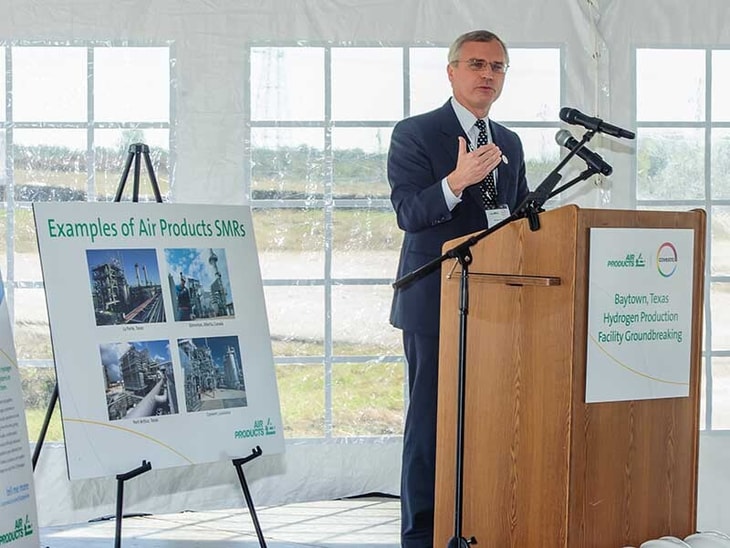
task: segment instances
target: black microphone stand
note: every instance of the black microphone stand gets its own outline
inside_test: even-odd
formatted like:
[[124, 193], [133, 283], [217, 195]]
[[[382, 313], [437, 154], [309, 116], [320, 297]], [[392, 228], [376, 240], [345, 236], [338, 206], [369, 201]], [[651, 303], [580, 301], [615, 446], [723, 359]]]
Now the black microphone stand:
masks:
[[549, 194], [548, 199], [563, 192], [577, 183], [587, 179], [593, 175], [597, 174], [600, 172], [594, 168], [590, 166], [576, 177], [553, 191]]
[[[455, 258], [461, 266], [459, 307], [458, 379], [457, 390], [457, 421], [454, 516], [454, 533], [448, 542], [447, 548], [468, 548], [470, 544], [477, 544], [477, 539], [472, 536], [467, 539], [463, 534], [463, 497], [464, 475], [465, 416], [466, 394], [466, 347], [469, 292], [468, 279], [469, 265], [472, 261], [471, 247], [484, 238], [516, 220], [526, 217], [532, 232], [540, 228], [538, 214], [543, 211], [542, 207], [549, 198], [556, 194], [553, 190], [562, 177], [559, 172], [564, 166], [594, 135], [596, 131], [588, 131], [582, 139], [548, 175], [538, 187], [528, 195], [512, 214], [500, 222], [469, 238], [435, 259], [393, 282], [394, 289], [400, 289], [434, 271], [447, 259]], [[558, 189], [566, 188], [583, 179], [578, 178]], [[590, 169], [583, 172], [585, 178], [596, 172]]]
[[540, 226], [538, 215], [542, 210], [542, 206], [547, 200], [580, 181], [598, 172], [590, 167], [586, 170], [578, 177], [554, 191], [554, 188], [561, 178], [559, 172], [567, 163], [572, 157], [576, 155], [595, 134], [595, 130], [589, 130], [583, 136], [580, 141], [547, 176], [543, 182], [531, 193], [526, 197], [522, 204], [517, 208], [516, 212], [523, 211], [521, 217], [527, 217], [530, 228], [533, 231], [539, 230]]
[[[446, 260], [452, 258], [458, 259], [459, 249], [463, 247], [469, 248], [485, 237], [517, 219], [527, 217], [530, 222], [530, 228], [534, 231], [540, 228], [537, 216], [542, 210], [542, 205], [551, 197], [559, 192], [553, 190], [562, 177], [559, 172], [567, 163], [596, 133], [592, 130], [587, 132], [576, 147], [572, 149], [565, 157], [546, 177], [535, 190], [531, 192], [515, 210], [512, 214], [499, 223], [476, 234], [454, 248], [447, 251], [442, 255], [400, 278], [393, 283], [392, 287], [396, 289], [402, 288], [434, 271]], [[582, 179], [578, 178], [557, 189], [561, 191]], [[587, 172], [596, 173], [590, 168]]]

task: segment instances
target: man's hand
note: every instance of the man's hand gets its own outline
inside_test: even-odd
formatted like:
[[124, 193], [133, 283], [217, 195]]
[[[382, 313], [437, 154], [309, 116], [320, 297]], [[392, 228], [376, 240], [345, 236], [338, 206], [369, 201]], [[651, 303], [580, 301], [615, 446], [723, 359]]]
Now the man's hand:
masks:
[[466, 140], [459, 135], [458, 155], [456, 168], [447, 177], [447, 183], [455, 196], [460, 196], [464, 189], [483, 180], [487, 174], [494, 170], [500, 164], [502, 155], [500, 150], [493, 142], [479, 147], [471, 152], [467, 150]]

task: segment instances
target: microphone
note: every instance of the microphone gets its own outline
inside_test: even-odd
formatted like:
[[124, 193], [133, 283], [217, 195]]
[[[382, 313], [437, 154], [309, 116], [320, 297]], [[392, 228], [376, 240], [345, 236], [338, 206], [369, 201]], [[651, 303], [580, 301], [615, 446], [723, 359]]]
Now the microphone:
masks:
[[[575, 154], [585, 161], [591, 169], [605, 176], [611, 175], [613, 168], [607, 163], [603, 159], [600, 155], [590, 150], [585, 147], [581, 147]], [[581, 144], [571, 135], [569, 131], [562, 129], [557, 132], [555, 136], [556, 142], [561, 146], [563, 146], [572, 151]]]
[[593, 131], [607, 134], [614, 137], [631, 139], [635, 139], [635, 133], [610, 124], [598, 118], [588, 116], [576, 109], [566, 107], [562, 107], [559, 113], [560, 120], [572, 125], [579, 125], [585, 128]]

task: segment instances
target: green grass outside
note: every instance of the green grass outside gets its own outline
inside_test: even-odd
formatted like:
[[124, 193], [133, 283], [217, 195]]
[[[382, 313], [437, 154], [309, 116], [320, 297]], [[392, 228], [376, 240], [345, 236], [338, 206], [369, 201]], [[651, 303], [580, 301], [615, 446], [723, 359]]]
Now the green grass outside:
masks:
[[[346, 363], [334, 365], [332, 377], [333, 407], [333, 436], [373, 436], [402, 434], [403, 402], [403, 363], [373, 363]], [[320, 364], [276, 365], [276, 372], [285, 438], [320, 437], [324, 436], [324, 367]], [[50, 396], [46, 377], [53, 374], [53, 370], [41, 370], [40, 376], [30, 368], [23, 368], [20, 373], [26, 378], [25, 388], [34, 399], [35, 406], [26, 406], [26, 416], [29, 439], [36, 442], [41, 430]], [[55, 407], [45, 441], [63, 441], [59, 406]], [[46, 385], [46, 394], [33, 392], [42, 381]], [[35, 379], [27, 379], [28, 375], [33, 375]]]
[[[57, 186], [85, 192], [87, 188], [87, 172], [59, 171], [47, 169], [34, 169], [30, 170], [16, 169], [13, 174], [15, 186], [40, 183], [47, 186]], [[95, 175], [95, 191], [100, 200], [104, 196], [112, 200], [121, 181], [122, 169], [117, 172], [96, 170]], [[147, 196], [154, 198], [151, 182], [145, 166], [142, 166], [140, 174], [140, 186], [139, 190], [140, 196]], [[160, 191], [163, 196], [169, 192], [169, 176], [166, 170], [155, 171], [155, 176]], [[131, 196], [134, 176], [131, 169], [125, 184], [125, 196]]]
[[[46, 415], [46, 408], [26, 408], [26, 418], [29, 440], [34, 442], [37, 441]], [[60, 417], [60, 412], [56, 406], [50, 422], [45, 439], [46, 442], [54, 442], [63, 441], [63, 432]]]
[[[253, 220], [256, 240], [259, 252], [292, 251], [296, 252], [317, 251], [324, 252], [325, 233], [324, 214], [321, 209], [258, 209], [253, 211]], [[333, 251], [367, 251], [398, 250], [402, 236], [396, 224], [394, 212], [389, 211], [344, 209], [335, 211], [333, 218]], [[13, 220], [15, 231], [14, 247], [16, 253], [38, 253], [34, 218], [32, 208], [15, 209]], [[0, 247], [4, 248], [8, 214], [3, 208], [0, 212]]]
[[[332, 431], [335, 436], [358, 436], [400, 434], [403, 411], [403, 381], [402, 364], [370, 363], [366, 364], [335, 364], [332, 377], [333, 404]], [[276, 367], [286, 437], [320, 437], [324, 435], [324, 369], [322, 364], [308, 365], [281, 365]], [[258, 247], [261, 252], [324, 251], [324, 213], [321, 208], [285, 209], [254, 209], [253, 218]], [[398, 250], [402, 237], [391, 210], [335, 208], [333, 215], [333, 252]], [[36, 440], [45, 416], [47, 403], [54, 382], [52, 369], [22, 368], [28, 373], [24, 388], [26, 395], [26, 414], [30, 440]], [[52, 359], [48, 325], [24, 325], [16, 327], [16, 347], [19, 359]], [[15, 185], [39, 182], [79, 190], [86, 190], [86, 173], [53, 172], [35, 169], [31, 171], [15, 170]], [[38, 254], [35, 226], [32, 209], [24, 207], [14, 210], [14, 253]], [[279, 356], [317, 356], [323, 353], [323, 341], [273, 340], [274, 355]], [[387, 184], [339, 180], [335, 194], [388, 198]], [[352, 355], [383, 355], [393, 351], [379, 345], [340, 342], [337, 354]], [[117, 190], [119, 173], [97, 173], [96, 191], [110, 196]], [[295, 192], [312, 191], [311, 183], [287, 181], [283, 184], [270, 182], [259, 186]], [[52, 418], [45, 441], [61, 441], [63, 437], [58, 407]], [[0, 246], [4, 246], [8, 212], [4, 208], [0, 213]], [[157, 174], [163, 195], [169, 189], [166, 174]], [[145, 179], [142, 194], [151, 191]]]

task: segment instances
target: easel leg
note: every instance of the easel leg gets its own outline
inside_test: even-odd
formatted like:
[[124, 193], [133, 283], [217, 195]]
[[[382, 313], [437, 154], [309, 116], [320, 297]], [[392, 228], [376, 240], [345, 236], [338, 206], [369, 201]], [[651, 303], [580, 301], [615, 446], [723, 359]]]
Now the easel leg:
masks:
[[128, 154], [114, 200], [114, 202], [120, 202], [129, 174], [131, 168], [134, 168], [133, 181], [132, 202], [139, 202], [141, 166], [141, 158], [143, 158], [145, 163], [156, 202], [160, 203], [163, 201], [159, 188], [158, 183], [150, 157], [149, 152], [149, 147], [143, 143], [137, 143], [129, 145]]
[[123, 512], [124, 482], [137, 476], [151, 469], [151, 463], [143, 459], [141, 466], [124, 474], [120, 474], [116, 475], [117, 483], [116, 520], [115, 527], [115, 548], [121, 548], [121, 535]]
[[242, 469], [243, 464], [261, 455], [262, 453], [260, 446], [256, 446], [252, 451], [250, 456], [231, 460], [236, 469], [240, 484], [252, 519], [259, 543], [261, 548], [266, 548], [266, 544], [260, 525], [255, 508], [253, 500]]
[[149, 148], [145, 146], [143, 150], [143, 155], [153, 191], [155, 196], [156, 202], [161, 203], [163, 202], [158, 183], [151, 160], [149, 152]]
[[38, 441], [37, 439], [32, 458], [32, 470], [35, 471], [35, 470], [47, 432], [51, 418], [59, 396], [58, 384], [56, 383], [49, 402], [43, 424], [39, 434]]
[[122, 513], [123, 503], [124, 482], [117, 477], [117, 495], [116, 504], [115, 527], [115, 548], [121, 548], [122, 521], [123, 517]]

